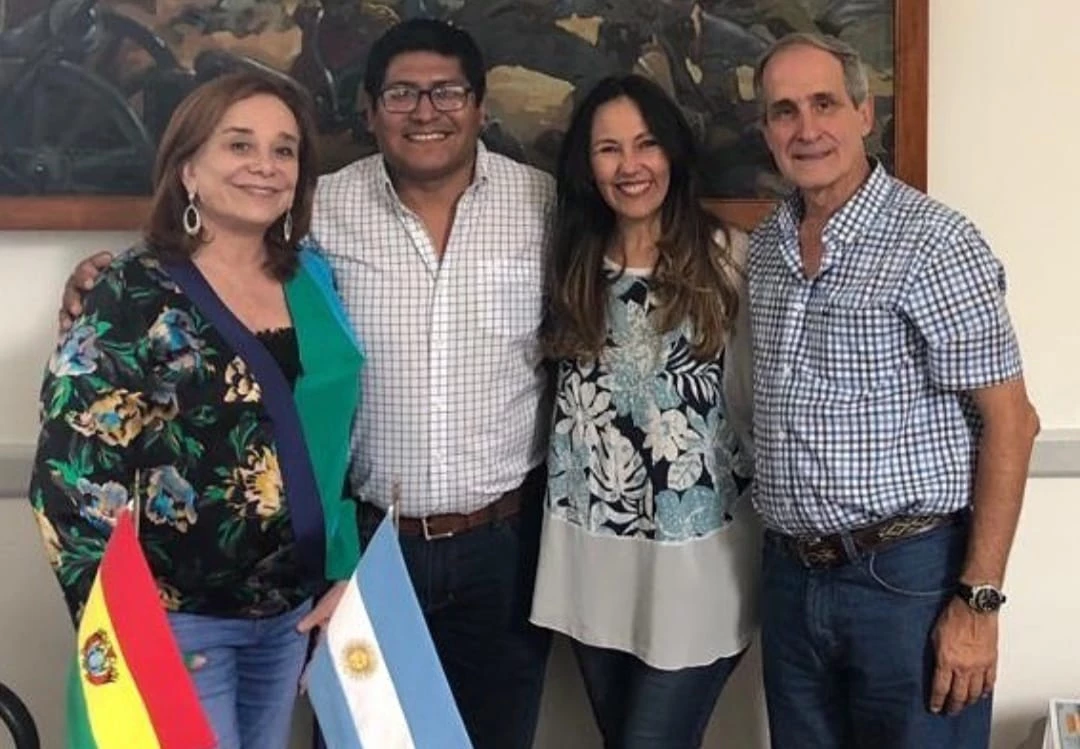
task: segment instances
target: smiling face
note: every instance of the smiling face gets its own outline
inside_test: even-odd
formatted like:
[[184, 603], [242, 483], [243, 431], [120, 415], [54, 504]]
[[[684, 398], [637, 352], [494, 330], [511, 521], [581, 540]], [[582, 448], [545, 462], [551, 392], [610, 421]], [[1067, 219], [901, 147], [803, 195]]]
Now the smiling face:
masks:
[[812, 199], [816, 196], [830, 196], [834, 202], [845, 200], [857, 190], [868, 170], [864, 138], [870, 133], [873, 123], [872, 99], [868, 96], [861, 104], [856, 105], [847, 91], [842, 63], [829, 52], [808, 45], [797, 45], [779, 51], [768, 62], [762, 75], [765, 112], [764, 129], [765, 140], [782, 174]]
[[[415, 109], [408, 113], [388, 112], [378, 99], [368, 104], [368, 122], [395, 180], [413, 184], [427, 184], [458, 178], [470, 180], [483, 118], [483, 107], [477, 103], [475, 94], [470, 94], [461, 110], [447, 112], [436, 109], [428, 95], [421, 96]], [[389, 62], [381, 91], [403, 87], [425, 90], [441, 85], [469, 86], [459, 59], [425, 51], [400, 53]]]
[[670, 179], [670, 163], [659, 143], [647, 126], [637, 105], [629, 97], [621, 96], [598, 107], [593, 118], [590, 143], [590, 162], [594, 181], [601, 196], [614, 213], [620, 223], [658, 222], [662, 206], [667, 195]]
[[299, 173], [299, 127], [291, 110], [277, 97], [267, 94], [259, 94], [236, 102], [228, 108], [208, 139], [182, 168], [182, 181], [185, 189], [197, 196], [197, 204], [204, 224], [213, 237], [215, 228], [229, 232], [261, 235], [292, 206]]

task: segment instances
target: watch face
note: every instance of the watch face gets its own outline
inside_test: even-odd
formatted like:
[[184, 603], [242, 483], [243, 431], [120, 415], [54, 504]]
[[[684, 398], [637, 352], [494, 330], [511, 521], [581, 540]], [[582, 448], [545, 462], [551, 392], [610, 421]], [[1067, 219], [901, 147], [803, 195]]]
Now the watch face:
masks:
[[973, 608], [979, 611], [988, 612], [993, 612], [998, 610], [1001, 606], [1003, 602], [1003, 597], [1001, 593], [994, 588], [989, 586], [981, 586], [975, 588], [972, 592], [972, 600]]

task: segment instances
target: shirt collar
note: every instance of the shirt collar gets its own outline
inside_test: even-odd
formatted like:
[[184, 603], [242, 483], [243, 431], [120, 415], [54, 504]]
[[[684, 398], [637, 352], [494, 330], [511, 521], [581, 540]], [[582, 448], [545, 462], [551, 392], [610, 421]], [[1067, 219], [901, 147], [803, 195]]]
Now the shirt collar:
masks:
[[[868, 177], [851, 198], [829, 218], [823, 230], [824, 238], [831, 242], [851, 243], [866, 229], [888, 201], [893, 181], [877, 159], [870, 159], [871, 169]], [[804, 205], [801, 193], [796, 190], [784, 200], [778, 217], [783, 232], [797, 235], [799, 226], [804, 214]]]
[[[845, 248], [852, 245], [862, 236], [889, 201], [893, 185], [892, 179], [878, 160], [870, 159], [871, 168], [869, 176], [851, 198], [828, 219], [822, 232], [822, 238], [826, 251], [822, 264], [822, 271], [839, 260]], [[780, 208], [778, 219], [785, 251], [797, 257], [799, 244], [798, 233], [805, 209], [801, 193], [796, 190], [786, 198]]]
[[[488, 182], [491, 168], [491, 154], [483, 142], [478, 140], [473, 180], [466, 191], [472, 190]], [[385, 195], [389, 196], [393, 203], [402, 206], [401, 202], [394, 187], [384, 159], [378, 157], [374, 175], [376, 182], [381, 188]]]

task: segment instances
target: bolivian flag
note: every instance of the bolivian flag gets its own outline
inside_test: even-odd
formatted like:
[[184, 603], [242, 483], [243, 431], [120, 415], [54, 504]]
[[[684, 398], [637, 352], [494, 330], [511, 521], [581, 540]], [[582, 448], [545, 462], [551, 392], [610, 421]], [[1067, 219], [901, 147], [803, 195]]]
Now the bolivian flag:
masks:
[[212, 749], [216, 743], [168, 625], [151, 572], [141, 551], [130, 515], [125, 512], [119, 516], [97, 572], [78, 628], [76, 662], [69, 679], [67, 701], [68, 746], [72, 749]]

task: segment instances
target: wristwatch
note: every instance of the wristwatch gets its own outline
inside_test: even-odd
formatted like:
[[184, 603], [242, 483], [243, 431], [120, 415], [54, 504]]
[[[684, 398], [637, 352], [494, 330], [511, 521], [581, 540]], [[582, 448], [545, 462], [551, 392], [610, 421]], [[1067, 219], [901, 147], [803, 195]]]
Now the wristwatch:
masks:
[[996, 586], [989, 584], [970, 585], [963, 583], [958, 583], [956, 587], [956, 595], [962, 599], [970, 608], [979, 613], [996, 613], [1006, 601], [1006, 596]]

